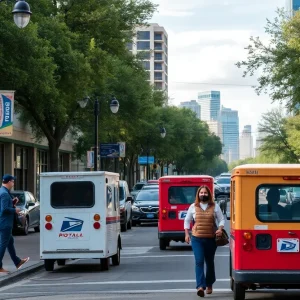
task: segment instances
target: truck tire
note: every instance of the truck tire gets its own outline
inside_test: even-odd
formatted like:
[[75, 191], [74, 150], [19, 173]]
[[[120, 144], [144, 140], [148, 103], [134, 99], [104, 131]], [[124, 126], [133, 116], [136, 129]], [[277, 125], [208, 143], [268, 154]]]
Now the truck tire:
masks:
[[66, 260], [64, 259], [59, 259], [58, 258], [57, 263], [59, 266], [64, 266], [66, 262]]
[[45, 259], [44, 262], [44, 266], [46, 271], [52, 271], [54, 270], [54, 266], [55, 260], [53, 259]]
[[116, 254], [112, 256], [112, 263], [115, 267], [116, 266], [120, 265], [120, 246], [118, 242], [117, 252]]
[[235, 283], [237, 282], [233, 281], [233, 288], [234, 300], [245, 300], [245, 288], [239, 283]]
[[109, 270], [110, 258], [102, 258], [100, 259], [101, 267], [101, 271], [107, 271]]
[[166, 250], [166, 247], [170, 246], [169, 245], [169, 241], [165, 239], [161, 238], [159, 240], [159, 246], [160, 250]]

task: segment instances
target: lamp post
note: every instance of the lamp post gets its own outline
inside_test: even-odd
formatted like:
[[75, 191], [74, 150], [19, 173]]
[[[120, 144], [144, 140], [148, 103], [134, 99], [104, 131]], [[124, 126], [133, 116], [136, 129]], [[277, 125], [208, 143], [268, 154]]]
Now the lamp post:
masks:
[[[98, 171], [98, 140], [99, 128], [98, 130], [99, 117], [100, 107], [98, 98], [96, 98], [94, 102], [94, 151], [94, 171]], [[119, 109], [119, 103], [117, 99], [113, 96], [111, 101], [110, 104], [110, 109], [113, 114], [117, 113]], [[87, 105], [87, 103], [90, 99], [91, 98], [87, 97], [77, 102], [78, 103], [82, 109], [83, 108]]]
[[[149, 171], [150, 171], [148, 166], [149, 164], [149, 156], [150, 152], [149, 145], [149, 134], [147, 137], [147, 151], [146, 156], [147, 154], [146, 165], [146, 179], [148, 182], [149, 178]], [[160, 127], [160, 134], [163, 139], [166, 135], [166, 129], [164, 127]]]
[[[14, 6], [14, 7], [12, 12], [15, 24], [20, 28], [23, 28], [27, 26], [30, 20], [31, 13], [29, 4], [24, 0], [18, 0]], [[6, 3], [11, 2], [11, 0], [6, 0]], [[4, 2], [5, 0], [0, 0], [0, 2]]]

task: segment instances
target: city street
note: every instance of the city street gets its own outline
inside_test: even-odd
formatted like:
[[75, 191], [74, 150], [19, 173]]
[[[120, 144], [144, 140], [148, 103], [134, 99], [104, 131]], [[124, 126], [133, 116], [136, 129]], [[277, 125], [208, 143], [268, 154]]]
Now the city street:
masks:
[[[185, 298], [194, 299], [199, 299], [195, 293], [194, 258], [190, 247], [181, 243], [173, 243], [171, 248], [165, 251], [160, 251], [158, 247], [157, 227], [152, 225], [147, 225], [140, 227], [136, 227], [122, 234], [123, 248], [122, 253], [121, 266], [112, 267], [107, 271], [100, 271], [100, 265], [97, 260], [83, 261], [70, 261], [63, 267], [56, 266], [54, 272], [40, 271], [14, 284], [0, 288], [0, 299], [37, 299], [41, 300], [60, 299], [121, 299], [125, 300], [138, 299], [172, 299], [177, 300]], [[214, 293], [206, 297], [213, 299], [232, 299], [232, 293], [229, 288], [228, 265], [229, 247], [220, 247], [217, 252], [215, 261], [216, 265], [217, 281], [214, 286]], [[280, 294], [249, 292], [246, 299], [299, 299], [300, 293], [287, 291]], [[38, 234], [31, 234], [36, 240], [34, 245], [38, 246]], [[17, 246], [21, 247], [17, 240], [26, 238], [16, 236]]]

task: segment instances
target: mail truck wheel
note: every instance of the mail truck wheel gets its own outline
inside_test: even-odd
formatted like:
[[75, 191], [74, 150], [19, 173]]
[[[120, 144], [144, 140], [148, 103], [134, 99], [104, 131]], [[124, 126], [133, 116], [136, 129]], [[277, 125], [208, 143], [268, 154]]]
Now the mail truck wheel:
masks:
[[166, 247], [170, 246], [169, 245], [169, 241], [165, 239], [160, 238], [159, 240], [159, 244], [160, 250], [166, 250]]
[[66, 262], [66, 260], [64, 259], [59, 259], [58, 258], [57, 263], [59, 266], [64, 266]]
[[116, 254], [112, 256], [112, 263], [115, 267], [116, 266], [120, 264], [120, 247], [118, 244], [117, 252]]
[[46, 271], [52, 271], [54, 270], [54, 266], [55, 260], [51, 259], [45, 259], [44, 262], [44, 266]]
[[241, 284], [237, 283], [234, 280], [233, 285], [233, 290], [234, 296], [234, 300], [245, 300], [245, 289]]
[[101, 265], [101, 269], [102, 271], [106, 271], [109, 270], [109, 266], [110, 260], [109, 258], [101, 258], [100, 261]]

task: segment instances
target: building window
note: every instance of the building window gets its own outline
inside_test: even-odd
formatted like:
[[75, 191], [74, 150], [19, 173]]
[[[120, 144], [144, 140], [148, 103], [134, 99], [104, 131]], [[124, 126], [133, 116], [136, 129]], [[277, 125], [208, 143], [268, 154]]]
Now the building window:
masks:
[[37, 160], [36, 165], [37, 171], [36, 169], [37, 175], [36, 192], [37, 199], [39, 199], [39, 177], [40, 173], [47, 172], [48, 170], [48, 155], [47, 151], [43, 150], [38, 150], [37, 153]]
[[164, 34], [164, 40], [167, 45], [168, 43], [168, 39]]
[[150, 61], [143, 61], [142, 64], [144, 69], [146, 70], [150, 70]]
[[28, 178], [28, 150], [27, 148], [15, 145], [14, 152], [14, 162], [15, 166], [14, 170], [14, 174], [17, 178], [16, 182], [15, 183], [15, 190], [27, 190]]
[[163, 50], [162, 45], [161, 43], [154, 43], [154, 50]]
[[163, 87], [162, 82], [155, 82], [155, 89], [160, 90], [162, 90]]
[[162, 64], [160, 63], [155, 63], [154, 66], [154, 70], [163, 70]]
[[138, 31], [137, 34], [137, 40], [150, 40], [150, 31]]
[[155, 72], [154, 75], [154, 79], [157, 80], [162, 80], [162, 73], [159, 72]]
[[142, 60], [150, 60], [150, 52], [146, 51], [142, 51], [138, 53], [138, 57]]
[[158, 40], [161, 41], [162, 39], [162, 33], [154, 33], [154, 40]]
[[163, 58], [162, 53], [155, 53], [154, 55], [154, 59], [157, 60], [163, 60]]
[[166, 54], [165, 57], [165, 63], [168, 64], [168, 58]]
[[150, 42], [143, 41], [139, 41], [138, 43], [137, 41], [137, 50], [150, 50]]

